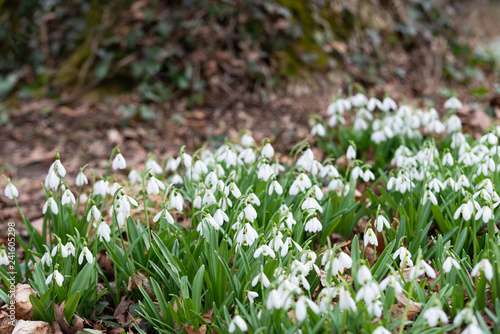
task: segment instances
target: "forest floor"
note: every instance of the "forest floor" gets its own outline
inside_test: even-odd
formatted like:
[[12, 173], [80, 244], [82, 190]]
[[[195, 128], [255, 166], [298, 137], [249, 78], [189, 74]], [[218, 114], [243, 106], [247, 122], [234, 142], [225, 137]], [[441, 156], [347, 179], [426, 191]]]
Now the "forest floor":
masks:
[[[169, 154], [176, 156], [183, 145], [191, 153], [206, 142], [215, 145], [222, 143], [225, 137], [236, 140], [243, 129], [248, 130], [257, 141], [269, 136], [277, 152], [287, 153], [300, 140], [309, 137], [309, 119], [312, 114], [325, 115], [327, 107], [340, 89], [346, 92], [347, 85], [341, 73], [315, 74], [307, 79], [295, 80], [286, 87], [270, 94], [269, 102], [264, 104], [255, 96], [249, 93], [241, 96], [229, 90], [207, 98], [207, 104], [186, 112], [185, 103], [179, 102], [156, 106], [156, 118], [148, 121], [129, 120], [120, 110], [120, 105], [138, 105], [139, 99], [134, 93], [104, 97], [92, 92], [71, 106], [59, 105], [53, 100], [40, 100], [22, 104], [17, 109], [10, 112], [10, 122], [0, 128], [0, 173], [11, 178], [19, 190], [19, 203], [26, 217], [31, 221], [40, 221], [42, 217], [42, 207], [45, 200], [41, 187], [49, 167], [55, 159], [56, 149], [60, 152], [61, 160], [68, 172], [68, 184], [72, 187], [79, 168], [88, 163], [87, 171], [94, 170], [97, 175], [103, 174], [112, 149], [118, 144], [130, 167], [140, 168], [149, 152], [155, 154], [159, 161]], [[489, 44], [500, 37], [500, 29], [496, 20], [500, 15], [500, 3], [488, 3], [474, 9], [467, 17], [461, 18], [470, 27], [470, 35], [475, 47]], [[487, 129], [493, 120], [481, 111], [471, 112], [478, 107], [493, 106], [500, 112], [500, 95], [494, 95], [480, 101], [470, 97], [468, 88], [458, 86], [454, 88], [465, 105], [461, 118], [470, 129]], [[367, 93], [382, 97], [386, 92], [398, 102], [408, 101], [423, 104], [431, 101], [421, 96], [415, 96], [412, 86], [420, 83], [395, 81], [373, 86]], [[0, 226], [10, 221], [21, 221], [13, 202], [0, 195]], [[499, 81], [497, 77], [486, 78], [485, 86], [491, 87]], [[436, 95], [430, 100], [440, 107], [445, 98]], [[3, 231], [0, 235], [0, 245], [6, 241]], [[1, 190], [5, 187], [6, 181], [2, 178], [0, 182]]]

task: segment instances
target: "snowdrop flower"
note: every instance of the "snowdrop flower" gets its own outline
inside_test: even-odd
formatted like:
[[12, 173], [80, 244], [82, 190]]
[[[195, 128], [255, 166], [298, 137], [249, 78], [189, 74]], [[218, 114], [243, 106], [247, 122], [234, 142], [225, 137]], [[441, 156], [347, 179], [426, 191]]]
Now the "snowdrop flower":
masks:
[[384, 226], [388, 229], [390, 229], [390, 225], [388, 220], [381, 214], [380, 213], [377, 217], [375, 222], [376, 228], [378, 232], [382, 232]]
[[358, 282], [360, 285], [364, 285], [368, 282], [372, 280], [372, 276], [370, 270], [366, 265], [362, 265], [358, 270], [357, 277]]
[[373, 334], [391, 334], [391, 332], [382, 326], [378, 326], [372, 333]]
[[84, 258], [86, 259], [88, 263], [92, 264], [94, 260], [92, 254], [87, 247], [87, 245], [85, 241], [84, 244], [83, 242], [84, 247], [81, 252], [79, 257], [78, 262], [81, 266], [82, 262], [83, 264]]
[[357, 309], [356, 304], [349, 291], [344, 288], [342, 285], [339, 289], [338, 293], [339, 299], [338, 305], [341, 311], [342, 310], [347, 310], [352, 309], [350, 310], [356, 311]]
[[166, 169], [171, 171], [174, 172], [177, 170], [181, 162], [181, 158], [180, 156], [174, 159], [172, 156], [167, 163], [166, 168]]
[[459, 178], [457, 182], [457, 187], [460, 189], [466, 187], [470, 187], [470, 184], [467, 178], [463, 173]]
[[275, 174], [275, 173], [272, 167], [266, 163], [262, 163], [259, 168], [257, 177], [262, 180], [266, 182], [268, 181], [271, 176]]
[[400, 267], [403, 267], [405, 264], [409, 266], [409, 267], [413, 267], [413, 263], [411, 259], [411, 254], [406, 248], [402, 247], [400, 247], [393, 255], [393, 259], [396, 259], [399, 255], [400, 261]]
[[151, 175], [147, 186], [147, 192], [149, 195], [152, 194], [159, 194], [160, 189], [165, 190], [165, 185], [155, 177]]
[[330, 178], [337, 178], [340, 176], [338, 171], [333, 165], [329, 164], [325, 166], [324, 166], [320, 173], [320, 176], [324, 178], [327, 176]]
[[394, 288], [395, 292], [398, 293], [402, 293], [403, 290], [401, 285], [398, 279], [393, 275], [390, 275], [388, 276], [380, 282], [380, 287], [382, 290], [386, 290], [389, 286], [393, 288]]
[[250, 302], [253, 303], [254, 303], [254, 299], [258, 297], [260, 295], [256, 292], [252, 291], [248, 291], [247, 296]]
[[103, 179], [101, 179], [94, 183], [93, 189], [94, 195], [98, 195], [105, 196], [109, 192], [109, 188], [106, 183]]
[[354, 160], [356, 157], [356, 152], [353, 146], [351, 145], [350, 145], [347, 150], [346, 155], [346, 157], [350, 160]]
[[460, 268], [460, 266], [458, 262], [451, 257], [449, 255], [444, 262], [442, 267], [445, 272], [448, 273], [451, 271], [452, 266], [456, 268], [458, 271]]
[[426, 204], [429, 199], [430, 201], [433, 205], [438, 205], [437, 200], [434, 194], [429, 189], [424, 192], [424, 195], [422, 199], [422, 204], [424, 205]]
[[364, 172], [362, 170], [359, 166], [357, 166], [353, 168], [351, 174], [356, 181], [360, 176], [364, 176]]
[[229, 188], [231, 192], [231, 193], [234, 197], [238, 199], [242, 194], [238, 187], [237, 186], [234, 181], [229, 184]]
[[494, 134], [490, 132], [484, 135], [480, 138], [480, 143], [482, 144], [486, 142], [486, 141], [491, 145], [496, 145], [498, 142], [498, 137]]
[[307, 315], [307, 311], [306, 307], [308, 306], [314, 313], [319, 314], [320, 312], [318, 305], [311, 300], [305, 296], [300, 296], [297, 301], [295, 305], [295, 314], [297, 318], [298, 321], [300, 322], [306, 319]]
[[466, 307], [458, 313], [454, 319], [453, 324], [456, 326], [461, 326], [464, 322], [473, 324], [477, 324], [477, 319], [472, 308], [468, 307]]
[[255, 142], [254, 138], [251, 136], [247, 134], [244, 134], [241, 139], [241, 143], [244, 147], [248, 147], [252, 146]]
[[81, 169], [76, 178], [75, 184], [79, 187], [82, 187], [84, 184], [88, 184], [88, 180], [86, 176], [83, 172]]
[[56, 256], [57, 252], [60, 251], [63, 258], [65, 258], [69, 255], [68, 254], [66, 247], [64, 246], [60, 243], [58, 243], [58, 245], [52, 249], [51, 255], [52, 257]]
[[291, 186], [289, 192], [289, 194], [293, 196], [298, 194], [300, 192], [305, 192], [305, 190], [310, 188], [312, 187], [312, 183], [308, 176], [306, 174], [302, 173], [298, 175], [298, 176], [294, 181]]
[[152, 159], [148, 159], [145, 165], [145, 169], [155, 175], [161, 174], [163, 173], [163, 169], [156, 161]]
[[166, 219], [168, 223], [173, 224], [174, 224], [174, 220], [173, 218], [167, 209], [164, 209], [157, 214], [154, 216], [153, 221], [154, 222], [156, 223], [160, 218], [162, 218]]
[[371, 244], [375, 246], [378, 246], [378, 240], [375, 233], [374, 232], [371, 227], [367, 229], [364, 236], [364, 245], [366, 248], [368, 244]]
[[184, 200], [182, 196], [179, 192], [175, 191], [174, 192], [170, 200], [170, 207], [175, 208], [177, 211], [182, 212], [184, 203]]
[[44, 185], [48, 188], [56, 189], [60, 182], [60, 178], [65, 176], [66, 175], [66, 171], [59, 158], [59, 154], [57, 151], [56, 158], [56, 159], [49, 169], [49, 171], [45, 179]]
[[322, 207], [319, 204], [314, 198], [310, 197], [309, 197], [305, 199], [301, 206], [301, 209], [305, 211], [315, 212], [313, 211], [316, 210], [322, 213], [323, 211]]
[[245, 216], [250, 222], [254, 222], [257, 217], [257, 213], [253, 206], [251, 204], [247, 204], [243, 211]]
[[229, 333], [233, 333], [236, 329], [237, 328], [239, 328], [242, 332], [246, 332], [248, 329], [247, 325], [241, 316], [237, 315], [236, 315], [231, 322], [228, 329], [229, 331]]
[[90, 222], [93, 216], [95, 222], [100, 221], [101, 215], [101, 214], [98, 208], [94, 205], [93, 205], [89, 211], [87, 215], [87, 222]]
[[[373, 299], [368, 302], [364, 301], [367, 305], [367, 309], [370, 314], [376, 317], [380, 318], [382, 314], [383, 309], [381, 301], [377, 299]], [[364, 289], [365, 287], [361, 288]], [[377, 283], [372, 283], [375, 284]]]
[[46, 265], [50, 267], [52, 264], [52, 258], [50, 253], [48, 252], [46, 252], [42, 257], [40, 261], [42, 265], [42, 266]]
[[73, 194], [70, 190], [71, 189], [66, 189], [63, 194], [62, 196], [61, 203], [63, 205], [70, 204], [68, 203], [76, 204], [76, 200]]
[[444, 108], [449, 109], [461, 109], [463, 105], [462, 104], [456, 97], [451, 97], [445, 102], [444, 107]]
[[316, 233], [316, 232], [320, 232], [322, 229], [322, 225], [320, 221], [319, 221], [317, 217], [314, 217], [308, 221], [305, 226], [304, 230], [307, 232]]
[[208, 171], [208, 169], [206, 165], [203, 161], [199, 160], [194, 164], [193, 171], [194, 173], [198, 175], [202, 174], [206, 174]]
[[417, 262], [416, 266], [411, 269], [409, 277], [412, 280], [426, 273], [428, 277], [432, 278], [436, 278], [436, 274], [433, 268], [429, 265], [423, 260], [421, 260]]
[[119, 169], [125, 169], [126, 167], [126, 161], [122, 154], [121, 155], [120, 150], [118, 150], [116, 155], [112, 163], [112, 167], [114, 170]]
[[382, 107], [381, 109], [379, 105], [379, 109], [380, 109], [387, 112], [391, 110], [395, 110], [397, 109], [397, 105], [395, 101], [391, 98], [389, 97], [387, 97], [383, 100]]
[[450, 152], [448, 152], [443, 156], [442, 163], [443, 167], [448, 166], [452, 166], [454, 165], [454, 161], [452, 156]]
[[8, 179], [8, 183], [5, 189], [4, 193], [6, 197], [12, 200], [16, 197], [20, 196], [19, 195], [17, 188], [11, 183], [10, 179]]
[[319, 123], [315, 125], [314, 125], [311, 130], [311, 135], [314, 136], [324, 137], [326, 135], [326, 131], [323, 125]]
[[262, 253], [263, 256], [269, 256], [274, 259], [275, 258], [275, 254], [271, 247], [267, 246], [268, 245], [263, 245], [256, 249], [256, 250], [254, 253], [254, 258], [255, 258], [259, 257]]
[[487, 280], [491, 281], [493, 277], [493, 268], [490, 262], [487, 258], [483, 258], [480, 262], [476, 264], [471, 273], [472, 278], [473, 277], [477, 276], [480, 270], [482, 271], [487, 279]]
[[47, 210], [49, 206], [51, 210], [54, 215], [57, 215], [58, 213], [58, 207], [57, 203], [52, 196], [48, 198], [48, 199], [44, 205], [43, 208], [43, 213], [44, 215], [47, 211]]
[[279, 182], [275, 180], [270, 185], [268, 193], [270, 195], [274, 194], [272, 193], [275, 192], [276, 192], [277, 195], [282, 195], [283, 191], [283, 189]]
[[237, 244], [241, 244], [247, 246], [252, 245], [258, 237], [258, 235], [256, 231], [249, 223], [245, 223], [245, 224], [238, 234], [236, 238], [236, 242]]
[[108, 242], [110, 242], [110, 235], [111, 231], [109, 227], [103, 219], [102, 219], [97, 231], [97, 235], [101, 243], [103, 238]]
[[371, 172], [368, 168], [361, 176], [364, 182], [369, 182], [371, 180], [375, 180], [375, 176], [374, 176], [373, 172]]
[[474, 208], [471, 201], [467, 201], [469, 202], [463, 204], [459, 206], [457, 210], [453, 216], [453, 219], [457, 220], [460, 215], [467, 221], [469, 221], [472, 216], [472, 212], [474, 209]]
[[141, 175], [134, 169], [133, 169], [129, 172], [128, 177], [128, 178], [131, 184], [140, 183], [142, 180]]
[[488, 206], [484, 206], [479, 209], [478, 210], [475, 216], [475, 220], [479, 220], [482, 216], [483, 221], [485, 224], [489, 222], [493, 217], [493, 213], [491, 208]]
[[274, 149], [270, 143], [268, 143], [262, 148], [261, 155], [264, 157], [269, 158], [269, 159], [273, 157], [275, 152], [274, 153]]
[[64, 246], [69, 257], [69, 255], [75, 256], [75, 248], [72, 242], [68, 241], [65, 246]]
[[428, 309], [423, 313], [423, 318], [426, 319], [429, 327], [436, 327], [440, 320], [442, 324], [446, 324], [448, 323], [448, 319], [446, 313], [439, 306], [435, 306]]
[[61, 287], [64, 280], [64, 278], [62, 274], [58, 271], [58, 267], [56, 264], [56, 267], [52, 273], [47, 277], [46, 281], [45, 281], [47, 285], [51, 283], [53, 278], [55, 279], [57, 285]]
[[266, 275], [263, 273], [259, 273], [252, 281], [252, 286], [255, 287], [258, 283], [260, 280], [264, 286], [264, 287], [268, 288], [270, 286], [270, 282]]
[[465, 328], [462, 332], [462, 334], [482, 334], [484, 333], [482, 329], [479, 327], [477, 323], [471, 323], [470, 325]]
[[222, 226], [224, 222], [228, 222], [229, 219], [227, 215], [223, 210], [219, 209], [215, 212], [215, 213], [213, 217], [215, 221], [216, 221], [219, 226]]

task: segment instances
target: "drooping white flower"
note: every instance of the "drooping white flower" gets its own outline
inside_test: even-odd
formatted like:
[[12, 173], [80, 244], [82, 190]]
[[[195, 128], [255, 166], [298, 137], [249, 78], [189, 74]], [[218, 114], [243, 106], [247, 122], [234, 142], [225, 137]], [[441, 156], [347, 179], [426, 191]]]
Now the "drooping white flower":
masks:
[[229, 331], [229, 333], [233, 333], [236, 329], [237, 328], [239, 328], [242, 332], [246, 332], [248, 329], [247, 325], [241, 316], [237, 315], [235, 315], [230, 324], [228, 329]]
[[63, 205], [70, 204], [68, 203], [76, 204], [76, 200], [73, 194], [70, 190], [69, 188], [65, 190], [62, 196], [61, 203]]
[[165, 190], [165, 185], [159, 180], [155, 177], [153, 176], [151, 176], [148, 183], [147, 188], [147, 192], [149, 195], [152, 194], [159, 194], [160, 189]]
[[357, 280], [360, 285], [364, 285], [368, 282], [372, 280], [372, 277], [370, 269], [365, 265], [362, 265], [358, 270], [357, 276]]
[[250, 302], [253, 303], [254, 303], [254, 299], [258, 297], [260, 295], [256, 292], [252, 291], [248, 291], [247, 296]]
[[493, 268], [490, 262], [487, 258], [484, 258], [480, 261], [479, 261], [473, 269], [471, 273], [472, 278], [473, 277], [477, 276], [480, 270], [484, 273], [485, 277], [490, 281], [492, 280], [493, 276]]
[[229, 219], [227, 215], [223, 210], [219, 209], [215, 212], [215, 213], [213, 217], [215, 221], [216, 221], [219, 226], [222, 226], [225, 220], [226, 223], [227, 221], [228, 223]]
[[340, 310], [347, 310], [352, 309], [350, 310], [356, 311], [357, 309], [356, 304], [349, 291], [347, 290], [342, 286], [341, 286], [338, 291], [339, 302], [338, 303]]
[[243, 211], [245, 215], [245, 216], [250, 222], [254, 222], [257, 217], [257, 213], [255, 209], [251, 204], [247, 204]]
[[448, 322], [448, 318], [445, 312], [439, 306], [435, 306], [435, 307], [428, 308], [422, 315], [425, 320], [426, 318], [429, 327], [435, 327], [441, 321], [442, 324], [447, 324]]
[[88, 184], [88, 180], [86, 176], [83, 172], [84, 171], [80, 171], [77, 176], [76, 179], [75, 184], [79, 187], [83, 186], [84, 184]]
[[375, 223], [377, 231], [381, 233], [384, 227], [384, 226], [388, 229], [390, 229], [390, 225], [388, 220], [381, 214], [376, 218], [376, 219]]
[[181, 194], [180, 192], [174, 191], [170, 201], [170, 207], [175, 208], [177, 211], [182, 212], [184, 203], [184, 199]]
[[266, 163], [264, 163], [259, 166], [257, 177], [262, 180], [266, 182], [268, 181], [271, 176], [275, 174], [274, 170], [271, 166]]
[[444, 108], [449, 109], [461, 109], [463, 105], [462, 104], [456, 97], [451, 97], [445, 102], [444, 107]]
[[16, 197], [20, 196], [19, 195], [17, 188], [15, 187], [13, 183], [10, 182], [10, 178], [6, 187], [4, 193], [6, 197], [12, 200]]
[[433, 205], [437, 205], [437, 199], [433, 193], [429, 189], [424, 192], [424, 195], [422, 199], [422, 204], [424, 205], [426, 204], [429, 199], [430, 201]]
[[274, 153], [274, 149], [270, 143], [268, 143], [262, 148], [261, 155], [264, 157], [269, 158], [269, 159], [273, 157], [275, 152]]
[[255, 287], [258, 283], [260, 280], [264, 286], [264, 287], [268, 288], [270, 286], [270, 282], [266, 275], [262, 272], [263, 273], [260, 273], [256, 276], [255, 277], [252, 281], [252, 286]]
[[241, 145], [245, 146], [243, 147], [248, 147], [252, 146], [255, 142], [254, 138], [250, 135], [248, 134], [244, 134], [241, 139]]
[[312, 213], [316, 210], [322, 213], [323, 211], [322, 207], [319, 204], [313, 197], [309, 197], [305, 199], [301, 206], [301, 209], [306, 211], [310, 211]]
[[66, 252], [68, 256], [70, 255], [75, 256], [75, 248], [72, 242], [70, 241], [68, 241], [64, 247], [65, 247]]
[[109, 193], [109, 187], [106, 182], [102, 179], [101, 179], [94, 183], [93, 190], [94, 195], [97, 195], [106, 196], [107, 193]]
[[374, 334], [391, 334], [391, 332], [384, 327], [383, 326], [379, 326], [371, 333]]
[[57, 285], [61, 287], [64, 280], [64, 278], [62, 274], [56, 269], [55, 269], [53, 273], [52, 273], [47, 277], [46, 282], [47, 285], [51, 283], [53, 278], [55, 279]]
[[399, 255], [400, 261], [400, 267], [404, 267], [402, 266], [407, 265], [410, 267], [413, 267], [413, 263], [411, 259], [411, 253], [404, 247], [400, 247], [400, 248], [396, 250], [396, 251], [393, 255], [393, 259], [396, 259]]
[[378, 246], [378, 240], [376, 235], [372, 229], [373, 228], [368, 228], [365, 233], [364, 238], [364, 245], [366, 248], [368, 244], [371, 244], [375, 246]]
[[40, 261], [42, 265], [42, 266], [46, 265], [50, 267], [52, 264], [52, 258], [50, 253], [49, 252], [45, 252]]
[[103, 237], [107, 242], [110, 242], [110, 237], [111, 231], [109, 227], [104, 220], [101, 220], [101, 222], [99, 226], [97, 231], [97, 235], [100, 241], [102, 242]]
[[44, 205], [43, 208], [43, 213], [44, 215], [47, 211], [49, 207], [54, 215], [57, 215], [58, 213], [58, 207], [57, 203], [52, 196], [48, 198], [48, 199]]
[[398, 278], [397, 279], [394, 275], [390, 275], [388, 276], [380, 282], [380, 285], [379, 285], [382, 290], [386, 290], [388, 286], [394, 288], [396, 293], [402, 293], [403, 290]]
[[442, 163], [443, 167], [448, 166], [452, 166], [454, 165], [454, 161], [452, 156], [450, 152], [448, 152], [443, 156]]
[[87, 215], [87, 222], [90, 222], [93, 216], [95, 222], [100, 221], [101, 215], [101, 214], [98, 208], [94, 205], [93, 205], [89, 211]]
[[236, 242], [237, 244], [241, 244], [247, 246], [252, 245], [258, 237], [258, 235], [256, 231], [249, 223], [245, 223], [245, 225], [241, 229], [238, 234], [236, 238]]
[[297, 301], [295, 307], [295, 314], [299, 322], [305, 320], [307, 316], [307, 307], [309, 307], [314, 313], [319, 314], [320, 310], [317, 304], [305, 296], [300, 296]]
[[134, 169], [133, 169], [129, 172], [128, 177], [128, 178], [131, 184], [133, 184], [140, 183], [142, 179], [140, 174]]
[[174, 220], [173, 218], [167, 209], [164, 209], [157, 214], [156, 214], [154, 218], [153, 217], [153, 222], [157, 222], [158, 220], [162, 218], [166, 219], [168, 223], [173, 224], [174, 224]]
[[433, 268], [429, 265], [423, 260], [419, 260], [416, 265], [411, 269], [409, 277], [412, 280], [426, 273], [428, 277], [432, 278], [436, 278], [436, 274]]
[[314, 136], [324, 137], [326, 135], [326, 131], [324, 127], [321, 123], [317, 123], [319, 124], [314, 125], [311, 130], [311, 135]]
[[460, 265], [459, 264], [456, 260], [451, 257], [447, 257], [445, 261], [444, 262], [442, 267], [445, 272], [448, 273], [451, 271], [452, 266], [456, 268], [458, 270], [460, 269]]
[[314, 217], [307, 222], [304, 229], [307, 232], [316, 233], [321, 231], [322, 229], [322, 225], [318, 218], [314, 216]]
[[475, 216], [475, 220], [479, 220], [482, 216], [482, 219], [485, 224], [489, 222], [493, 217], [493, 212], [489, 205], [485, 205], [478, 210]]
[[272, 248], [266, 245], [263, 245], [256, 249], [256, 250], [254, 253], [254, 258], [256, 258], [260, 256], [261, 254], [264, 256], [269, 256], [274, 259], [275, 258], [275, 254]]
[[166, 168], [166, 169], [171, 171], [174, 172], [177, 170], [181, 162], [181, 158], [180, 156], [176, 158], [171, 157], [167, 163]]
[[126, 167], [126, 161], [122, 154], [118, 151], [118, 153], [115, 157], [112, 163], [112, 167], [114, 170], [119, 169], [125, 169]]
[[81, 266], [82, 262], [83, 264], [84, 258], [86, 259], [88, 263], [92, 264], [94, 260], [92, 253], [91, 253], [88, 248], [84, 243], [84, 247], [81, 252], [79, 256], [78, 262]]
[[268, 194], [271, 195], [272, 195], [275, 191], [277, 195], [281, 195], [283, 193], [283, 189], [279, 182], [275, 180], [270, 184]]
[[60, 251], [62, 257], [65, 258], [69, 255], [68, 254], [66, 247], [64, 246], [60, 243], [58, 243], [52, 250], [51, 255], [52, 257], [56, 256], [57, 252]]

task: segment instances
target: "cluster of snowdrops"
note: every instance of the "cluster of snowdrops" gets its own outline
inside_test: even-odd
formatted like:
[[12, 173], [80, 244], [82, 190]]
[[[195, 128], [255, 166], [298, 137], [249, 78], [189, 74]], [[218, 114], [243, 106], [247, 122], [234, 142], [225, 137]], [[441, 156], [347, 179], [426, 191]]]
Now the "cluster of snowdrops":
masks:
[[[124, 296], [139, 303], [135, 316], [146, 321], [133, 325], [138, 332], [173, 333], [187, 327], [221, 332], [284, 333], [352, 332], [357, 333], [438, 333], [457, 330], [467, 333], [487, 333], [500, 329], [500, 240], [497, 229], [500, 181], [500, 128], [494, 128], [477, 141], [462, 133], [460, 119], [452, 113], [462, 105], [453, 97], [444, 106], [451, 111], [442, 121], [435, 109], [420, 110], [408, 105], [399, 106], [388, 97], [382, 101], [359, 94], [337, 100], [328, 107], [329, 122], [319, 122], [311, 129], [317, 144], [334, 157], [345, 156], [347, 163], [337, 164], [335, 159], [317, 160], [307, 142], [298, 143], [287, 159], [276, 155], [268, 139], [258, 145], [248, 133], [242, 136], [240, 144], [227, 143], [214, 150], [203, 148], [191, 155], [181, 149], [178, 157], [167, 158], [162, 162], [149, 157], [142, 172], [127, 168], [126, 153], [113, 149], [106, 174], [98, 177], [84, 168], [70, 180], [58, 155], [49, 170], [43, 187], [47, 200], [43, 208], [42, 234], [22, 216], [31, 238], [27, 243], [17, 238], [25, 252], [24, 264], [18, 264], [16, 282], [28, 282], [38, 295], [30, 297], [35, 310], [34, 317], [53, 324], [56, 306], [66, 301], [65, 318], [70, 324], [74, 317], [97, 317], [110, 302], [115, 308]], [[384, 166], [377, 168], [367, 149], [372, 148], [386, 154]], [[96, 258], [106, 256], [113, 262], [113, 274], [104, 273]], [[17, 204], [18, 190], [9, 179], [4, 194]], [[7, 253], [2, 248], [0, 259], [8, 264]], [[6, 281], [9, 271], [2, 265], [2, 278]], [[7, 285], [0, 295], [7, 302]]]

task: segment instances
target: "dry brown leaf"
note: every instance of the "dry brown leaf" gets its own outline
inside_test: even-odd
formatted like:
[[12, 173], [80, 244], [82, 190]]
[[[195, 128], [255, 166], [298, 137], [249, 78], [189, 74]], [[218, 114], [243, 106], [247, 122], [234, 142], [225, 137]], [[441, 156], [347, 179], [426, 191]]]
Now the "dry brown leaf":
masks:
[[29, 299], [30, 295], [38, 296], [35, 290], [33, 290], [29, 284], [17, 284], [15, 288], [16, 302], [15, 306], [16, 312], [16, 318], [19, 320], [31, 320], [34, 313], [34, 309]]
[[182, 329], [188, 334], [205, 334], [207, 331], [206, 325], [202, 325], [199, 327], [199, 331], [195, 331], [194, 328], [194, 326], [188, 326], [184, 324]]
[[128, 291], [131, 291], [136, 288], [142, 287], [149, 295], [153, 295], [154, 293], [151, 284], [146, 275], [145, 271], [141, 270], [139, 270], [137, 274], [133, 274], [129, 279], [127, 287]]
[[407, 299], [403, 293], [396, 293], [397, 304], [393, 305], [391, 313], [393, 318], [403, 318], [405, 310], [408, 304], [408, 309], [406, 319], [412, 319], [421, 312], [421, 304], [415, 302]]
[[74, 334], [83, 329], [84, 327], [83, 321], [81, 317], [74, 316], [74, 325], [69, 324], [66, 319], [64, 315], [64, 309], [66, 301], [65, 301], [60, 305], [55, 305], [55, 312], [56, 316], [55, 319], [59, 325], [63, 333], [68, 334]]
[[213, 309], [210, 309], [209, 311], [201, 315], [204, 320], [208, 323], [212, 323], [213, 319]]
[[54, 334], [54, 330], [49, 323], [41, 321], [31, 321], [19, 320], [12, 333], [13, 334]]
[[128, 323], [127, 319], [129, 306], [134, 302], [132, 300], [128, 300], [124, 295], [114, 313], [114, 316], [118, 323], [122, 325], [124, 325]]
[[[11, 334], [15, 326], [15, 317], [13, 314], [11, 319], [6, 311], [2, 310], [2, 312], [0, 316], [0, 334]], [[4, 307], [6, 306], [5, 304]]]

